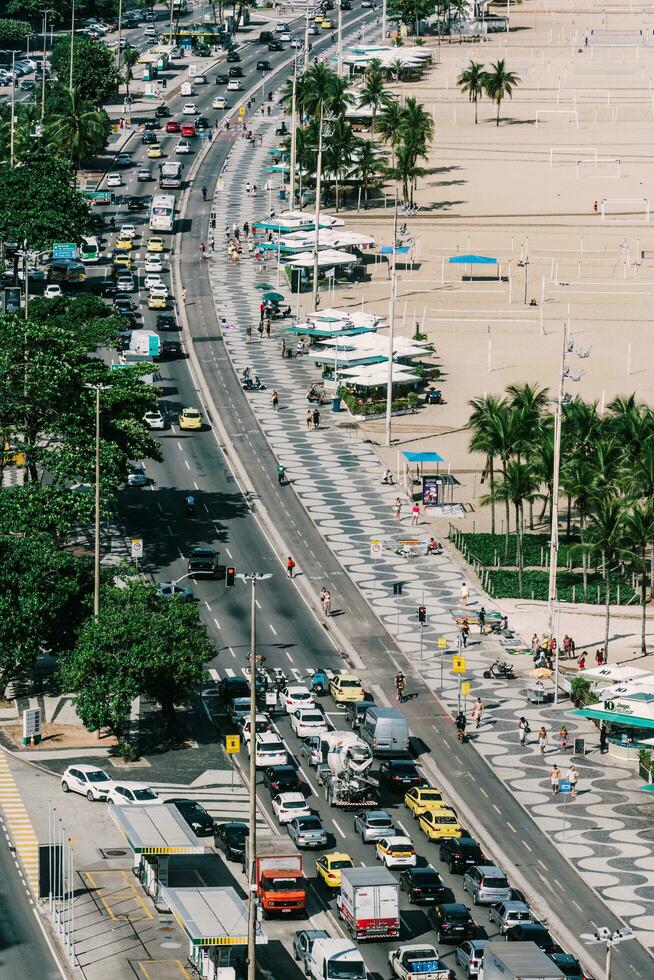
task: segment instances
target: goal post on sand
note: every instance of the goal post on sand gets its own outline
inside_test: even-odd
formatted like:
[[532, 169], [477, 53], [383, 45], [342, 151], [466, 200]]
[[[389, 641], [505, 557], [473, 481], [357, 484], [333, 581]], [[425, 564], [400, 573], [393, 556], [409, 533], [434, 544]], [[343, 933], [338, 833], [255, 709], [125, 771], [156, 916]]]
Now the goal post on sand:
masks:
[[568, 116], [571, 124], [577, 129], [579, 129], [579, 119], [578, 110], [574, 109], [537, 109], [535, 123], [537, 129], [541, 116], [552, 114], [557, 114], [559, 115], [564, 114]]
[[549, 154], [550, 168], [554, 165], [556, 155], [559, 155], [564, 158], [559, 162], [568, 163], [574, 163], [578, 158], [573, 155], [581, 153], [589, 156], [592, 155], [592, 159], [596, 162], [598, 158], [598, 153], [597, 148], [585, 147], [561, 146], [550, 147]]
[[[576, 179], [585, 178], [604, 178], [608, 179], [613, 178], [621, 178], [621, 163], [620, 159], [614, 158], [596, 158], [577, 159], [576, 164]], [[584, 173], [584, 167], [594, 167], [595, 171], [601, 171], [593, 173]], [[610, 166], [613, 172], [606, 172]]]
[[650, 203], [648, 198], [628, 199], [621, 199], [603, 198], [601, 202], [600, 214], [602, 223], [616, 223], [649, 224], [650, 220]]

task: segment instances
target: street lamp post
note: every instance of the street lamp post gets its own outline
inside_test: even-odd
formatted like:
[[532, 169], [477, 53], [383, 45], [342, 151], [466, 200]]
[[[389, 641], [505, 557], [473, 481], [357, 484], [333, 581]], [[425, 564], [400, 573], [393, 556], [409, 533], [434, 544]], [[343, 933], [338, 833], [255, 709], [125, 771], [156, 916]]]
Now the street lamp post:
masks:
[[518, 261], [517, 266], [523, 268], [524, 268], [524, 304], [527, 305], [528, 287], [528, 275], [529, 259], [527, 255], [524, 260]]
[[15, 65], [15, 58], [16, 52], [12, 50], [12, 86], [11, 109], [10, 134], [10, 169], [13, 169], [14, 165], [15, 126], [15, 92], [16, 88]]
[[324, 107], [321, 103], [320, 111], [318, 148], [316, 171], [315, 227], [315, 237], [313, 263], [312, 304], [312, 310], [316, 313], [318, 304], [318, 283], [319, 249], [320, 211], [321, 184], [322, 168], [322, 152], [324, 117]]
[[633, 932], [627, 927], [613, 931], [606, 927], [598, 927], [593, 934], [582, 934], [581, 937], [587, 945], [604, 944], [606, 948], [605, 973], [605, 980], [611, 980], [611, 967], [612, 951], [613, 947], [623, 942], [631, 940], [635, 938]]
[[388, 362], [386, 401], [385, 439], [385, 445], [389, 448], [391, 444], [392, 424], [393, 373], [393, 357], [395, 314], [396, 282], [397, 225], [398, 221], [398, 186], [396, 182], [395, 191], [392, 254], [391, 285], [389, 311], [389, 329]]
[[121, 51], [122, 29], [122, 4], [123, 0], [119, 0], [118, 15], [118, 32], [117, 49], [116, 60], [117, 68], [120, 69]]
[[338, 0], [337, 43], [337, 73], [340, 78], [342, 74], [343, 46], [342, 41], [343, 36], [342, 31], [342, 7], [341, 0]]
[[293, 63], [292, 94], [291, 121], [291, 148], [290, 171], [290, 210], [294, 212], [295, 204], [295, 191], [297, 147], [296, 133], [297, 125], [297, 107], [296, 103], [297, 93], [297, 54]]
[[256, 928], [257, 914], [256, 891], [256, 715], [256, 686], [257, 666], [256, 643], [256, 588], [257, 582], [272, 578], [271, 573], [253, 572], [236, 576], [241, 580], [250, 583], [251, 589], [250, 673], [250, 729], [251, 747], [249, 763], [249, 830], [247, 847], [248, 861], [248, 913], [247, 980], [255, 980], [256, 964]]
[[307, 3], [306, 8], [305, 33], [304, 52], [304, 68], [306, 72], [310, 64], [309, 63], [309, 3]]
[[383, 0], [382, 5], [382, 44], [385, 44], [387, 25], [387, 0]]
[[53, 13], [53, 11], [48, 9], [43, 12], [43, 42], [42, 47], [43, 51], [42, 64], [41, 97], [41, 125], [43, 123], [45, 112], [45, 108], [46, 56], [47, 19], [49, 13]]
[[97, 620], [99, 615], [100, 599], [100, 393], [108, 388], [108, 385], [87, 383], [85, 387], [95, 392], [95, 500], [94, 555], [94, 616]]
[[73, 85], [74, 48], [74, 36], [75, 14], [75, 0], [72, 0], [71, 22], [70, 45], [70, 54], [69, 77], [69, 90], [72, 91]]

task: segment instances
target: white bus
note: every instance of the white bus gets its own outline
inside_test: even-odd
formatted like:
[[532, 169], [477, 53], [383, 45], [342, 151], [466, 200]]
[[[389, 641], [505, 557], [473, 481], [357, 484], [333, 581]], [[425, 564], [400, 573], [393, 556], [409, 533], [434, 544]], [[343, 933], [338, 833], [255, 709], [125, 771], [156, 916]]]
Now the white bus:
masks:
[[160, 174], [159, 183], [161, 188], [182, 188], [182, 164], [178, 162], [166, 162], [160, 165]]
[[167, 194], [154, 194], [152, 200], [150, 209], [149, 224], [150, 230], [155, 231], [172, 232], [174, 227], [175, 211], [175, 196]]
[[82, 236], [80, 248], [80, 260], [85, 263], [96, 263], [99, 261], [100, 253], [100, 247], [97, 238], [94, 236]]

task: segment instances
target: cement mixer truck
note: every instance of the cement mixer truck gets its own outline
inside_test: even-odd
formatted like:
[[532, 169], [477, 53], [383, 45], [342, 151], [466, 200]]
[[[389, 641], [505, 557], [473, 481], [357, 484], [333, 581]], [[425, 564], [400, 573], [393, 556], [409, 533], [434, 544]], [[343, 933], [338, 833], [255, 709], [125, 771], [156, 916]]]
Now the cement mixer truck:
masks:
[[317, 781], [324, 786], [325, 798], [330, 805], [342, 808], [358, 808], [379, 806], [378, 787], [367, 779], [366, 774], [373, 762], [372, 749], [359, 738], [355, 732], [341, 732], [335, 731], [326, 733], [320, 736], [320, 761], [317, 766]]

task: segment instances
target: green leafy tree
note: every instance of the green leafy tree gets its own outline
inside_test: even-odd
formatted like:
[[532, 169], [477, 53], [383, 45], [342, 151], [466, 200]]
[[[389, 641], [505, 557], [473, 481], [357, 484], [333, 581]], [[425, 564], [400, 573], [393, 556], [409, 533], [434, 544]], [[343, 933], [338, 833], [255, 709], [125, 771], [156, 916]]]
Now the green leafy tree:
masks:
[[[413, 204], [413, 193], [417, 183], [417, 177], [422, 175], [424, 171], [418, 167], [418, 159], [427, 159], [429, 147], [433, 137], [434, 119], [414, 97], [408, 97], [401, 113], [399, 133], [400, 141], [396, 150], [397, 165], [401, 172], [405, 200], [409, 198]], [[411, 190], [409, 195], [408, 190], [409, 182]]]
[[500, 111], [501, 103], [505, 97], [512, 98], [513, 90], [519, 83], [521, 78], [515, 72], [507, 70], [504, 59], [500, 59], [491, 65], [490, 71], [486, 73], [484, 88], [486, 93], [490, 99], [496, 103], [497, 107], [496, 125], [499, 126], [500, 118]]
[[[40, 153], [31, 157], [29, 166], [18, 167], [11, 171], [5, 171], [0, 182], [0, 240], [21, 242], [26, 241], [31, 249], [50, 249], [54, 241], [78, 241], [81, 235], [90, 231], [91, 225], [87, 200], [72, 186], [73, 172], [69, 163], [62, 159], [54, 159], [47, 154]], [[20, 208], [15, 205], [19, 200]]]
[[372, 111], [371, 129], [374, 134], [376, 118], [379, 110], [388, 104], [392, 97], [386, 90], [384, 86], [384, 74], [378, 59], [372, 59], [367, 68], [364, 77], [364, 85], [359, 94], [359, 107], [369, 107]]
[[436, 5], [435, 0], [393, 0], [388, 6], [388, 12], [390, 16], [399, 18], [401, 22], [418, 33], [418, 25], [420, 21], [432, 16], [436, 10]]
[[[65, 23], [70, 24], [72, 4], [72, 0], [62, 0], [54, 7], [50, 0], [6, 0], [6, 10], [9, 15], [24, 18], [32, 23], [38, 32], [41, 25], [44, 11], [49, 10], [48, 19], [48, 24]], [[76, 22], [80, 23], [85, 18], [91, 16], [95, 18], [109, 18], [117, 16], [118, 6], [117, 0], [76, 0], [75, 5]]]
[[[501, 481], [496, 485], [493, 496], [497, 500], [501, 500], [513, 505], [515, 512], [516, 536], [516, 561], [518, 572], [518, 581], [519, 595], [523, 598], [524, 588], [524, 563], [523, 554], [524, 524], [524, 502], [532, 501], [537, 497], [540, 480], [536, 471], [530, 464], [515, 460], [510, 460], [506, 466]], [[482, 505], [492, 503], [490, 495], [482, 498]]]
[[474, 106], [475, 125], [478, 123], [478, 102], [482, 97], [485, 87], [486, 75], [483, 64], [478, 63], [471, 59], [468, 65], [459, 75], [457, 79], [457, 84], [463, 93], [467, 93], [470, 101]]
[[[33, 668], [42, 641], [46, 641], [55, 649], [62, 649], [74, 641], [76, 630], [89, 610], [89, 604], [92, 593], [92, 567], [90, 563], [58, 548], [49, 536], [32, 530], [25, 534], [5, 534], [0, 537], [0, 692], [4, 691], [8, 681]], [[1, 494], [11, 496], [12, 491], [3, 490]]]
[[109, 119], [105, 111], [96, 109], [91, 102], [85, 101], [74, 87], [72, 90], [67, 89], [62, 93], [58, 108], [49, 119], [45, 134], [48, 147], [61, 156], [68, 158], [77, 171], [84, 160], [102, 150], [106, 145], [111, 127]]
[[482, 485], [488, 474], [490, 489], [488, 496], [491, 509], [491, 534], [496, 534], [495, 493], [495, 474], [494, 467], [495, 459], [501, 452], [502, 445], [497, 439], [498, 425], [496, 421], [497, 416], [505, 413], [507, 408], [507, 401], [495, 395], [486, 395], [482, 398], [475, 398], [468, 403], [473, 410], [468, 422], [468, 427], [472, 433], [469, 443], [470, 451], [484, 454], [485, 462], [481, 480]]
[[333, 176], [335, 187], [335, 200], [336, 210], [339, 211], [339, 187], [345, 175], [351, 168], [354, 152], [358, 142], [350, 125], [341, 117], [337, 117], [330, 126], [327, 149], [325, 155], [325, 165], [327, 172]]
[[395, 168], [395, 151], [401, 139], [400, 129], [402, 120], [403, 109], [397, 100], [391, 100], [388, 104], [383, 107], [376, 119], [373, 134], [377, 133], [382, 139], [391, 149], [392, 153], [391, 160], [391, 167]]
[[[105, 44], [82, 37], [75, 37], [74, 44], [73, 77], [73, 86], [81, 103], [88, 103], [91, 108], [98, 108], [115, 98], [121, 78], [115, 63], [115, 58], [112, 52]], [[67, 86], [70, 75], [70, 35], [61, 38], [54, 47], [50, 56], [50, 61], [61, 82]]]
[[22, 45], [33, 33], [31, 25], [25, 21], [14, 19], [0, 19], [0, 44], [9, 46]]
[[640, 575], [641, 589], [641, 651], [643, 655], [647, 653], [646, 633], [647, 617], [647, 583], [648, 567], [647, 552], [654, 540], [654, 502], [649, 499], [645, 501], [633, 504], [626, 513], [624, 517], [625, 550], [632, 555], [635, 565]]
[[127, 97], [129, 97], [130, 91], [130, 85], [134, 78], [133, 68], [138, 61], [139, 53], [136, 49], [129, 48], [124, 53], [124, 74], [126, 86], [126, 91]]
[[376, 186], [380, 184], [382, 175], [386, 169], [386, 158], [376, 152], [371, 141], [362, 139], [358, 143], [354, 159], [354, 167], [353, 174], [361, 182], [364, 192], [364, 209], [368, 207], [369, 190], [371, 186]]
[[600, 560], [605, 585], [605, 625], [604, 648], [608, 659], [610, 632], [610, 576], [611, 568], [624, 551], [625, 537], [624, 523], [625, 519], [625, 501], [617, 495], [607, 490], [593, 498], [593, 510], [589, 519], [585, 542], [581, 547]]
[[80, 492], [73, 489], [52, 484], [27, 483], [27, 484], [4, 489], [0, 494], [0, 535], [23, 534], [28, 535], [35, 533], [50, 535], [55, 542], [61, 543], [64, 536], [75, 525], [88, 524], [93, 518], [94, 499], [92, 494]]

